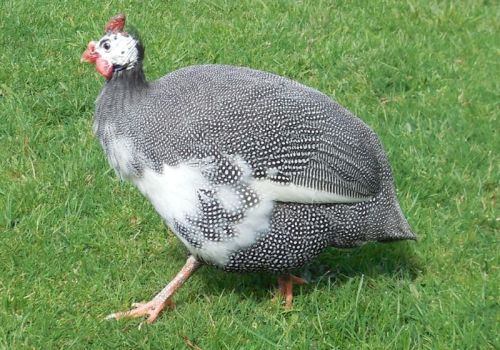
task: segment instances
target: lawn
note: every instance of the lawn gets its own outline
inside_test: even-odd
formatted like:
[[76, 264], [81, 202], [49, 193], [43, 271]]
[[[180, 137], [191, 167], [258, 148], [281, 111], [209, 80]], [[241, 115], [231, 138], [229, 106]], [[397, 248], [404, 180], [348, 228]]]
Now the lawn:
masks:
[[[166, 2], [2, 0], [0, 7], [0, 278], [0, 349], [182, 349], [293, 349], [500, 349], [499, 215], [496, 207], [499, 179], [500, 23], [500, 8], [495, 1], [386, 0], [382, 1], [171, 1]], [[361, 117], [380, 135], [393, 167], [402, 208], [419, 239], [415, 242], [369, 244], [354, 250], [329, 249], [300, 272], [312, 282], [296, 289], [293, 311], [285, 312], [279, 304], [271, 302], [276, 282], [270, 274], [228, 274], [206, 266], [196, 273], [175, 297], [177, 309], [164, 313], [154, 325], [143, 325], [140, 320], [104, 321], [105, 314], [129, 307], [132, 302], [150, 299], [181, 268], [187, 255], [182, 243], [169, 233], [148, 202], [130, 185], [116, 179], [92, 133], [93, 103], [104, 81], [91, 66], [78, 63], [88, 41], [100, 38], [106, 19], [119, 12], [127, 13], [129, 22], [139, 30], [146, 47], [145, 72], [152, 80], [180, 67], [204, 63], [221, 63], [247, 66], [284, 75], [323, 91]]]

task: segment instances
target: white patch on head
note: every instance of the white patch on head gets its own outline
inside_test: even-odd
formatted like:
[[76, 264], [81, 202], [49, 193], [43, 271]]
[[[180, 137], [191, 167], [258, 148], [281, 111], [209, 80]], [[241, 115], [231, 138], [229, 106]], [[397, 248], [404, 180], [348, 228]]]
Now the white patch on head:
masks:
[[261, 197], [268, 198], [275, 201], [301, 203], [307, 204], [318, 203], [355, 203], [368, 200], [372, 197], [362, 197], [364, 198], [351, 197], [330, 192], [323, 191], [293, 184], [282, 184], [269, 180], [254, 180], [251, 185]]
[[[138, 59], [139, 54], [136, 46], [137, 42], [132, 36], [122, 33], [108, 33], [100, 40], [96, 47], [95, 51], [98, 52], [101, 57], [109, 62], [113, 65], [117, 65], [125, 67], [129, 69], [133, 68]], [[109, 44], [109, 49], [107, 48]]]

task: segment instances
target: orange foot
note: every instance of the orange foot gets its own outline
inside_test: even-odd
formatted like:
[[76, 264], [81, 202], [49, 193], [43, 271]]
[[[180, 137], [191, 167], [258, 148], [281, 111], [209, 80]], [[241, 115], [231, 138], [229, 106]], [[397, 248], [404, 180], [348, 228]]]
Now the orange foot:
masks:
[[106, 319], [111, 320], [111, 319], [132, 318], [147, 316], [147, 322], [150, 323], [154, 322], [165, 307], [175, 308], [175, 304], [172, 302], [171, 297], [182, 285], [202, 264], [191, 255], [187, 260], [185, 265], [172, 281], [149, 302], [145, 303], [136, 303], [132, 304], [133, 309], [126, 311], [113, 313], [107, 316]]
[[293, 301], [293, 284], [302, 285], [306, 283], [306, 280], [302, 278], [290, 274], [286, 274], [278, 277], [278, 284], [279, 286], [278, 293], [285, 298], [285, 310], [291, 309]]
[[148, 317], [147, 319], [147, 323], [151, 323], [155, 321], [161, 312], [166, 307], [173, 309], [175, 308], [175, 304], [168, 298], [164, 303], [154, 297], [152, 300], [146, 303], [133, 303], [131, 310], [113, 313], [107, 316], [106, 319], [109, 320], [115, 319], [118, 320], [122, 318], [135, 318], [144, 316]]

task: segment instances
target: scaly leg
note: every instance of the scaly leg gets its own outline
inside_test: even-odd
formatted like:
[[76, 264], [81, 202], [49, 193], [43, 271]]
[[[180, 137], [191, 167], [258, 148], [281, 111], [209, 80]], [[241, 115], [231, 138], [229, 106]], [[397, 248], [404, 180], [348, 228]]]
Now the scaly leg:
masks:
[[126, 311], [113, 313], [107, 316], [106, 319], [134, 318], [144, 316], [148, 316], [147, 322], [151, 323], [155, 321], [162, 310], [167, 306], [173, 308], [174, 305], [170, 298], [182, 285], [202, 264], [192, 256], [190, 256], [181, 270], [174, 278], [171, 282], [166, 285], [152, 300], [146, 303], [136, 303], [132, 304], [133, 309]]
[[290, 274], [286, 274], [278, 277], [279, 292], [285, 299], [285, 310], [291, 309], [293, 300], [293, 284], [303, 285], [307, 282], [302, 278]]

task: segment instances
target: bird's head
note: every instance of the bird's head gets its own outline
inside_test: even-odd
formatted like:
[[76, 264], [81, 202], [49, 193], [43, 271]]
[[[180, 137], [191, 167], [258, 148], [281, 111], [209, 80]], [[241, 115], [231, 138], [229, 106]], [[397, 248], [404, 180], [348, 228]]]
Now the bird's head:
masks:
[[91, 41], [82, 55], [81, 61], [91, 63], [96, 65], [96, 70], [109, 81], [115, 72], [132, 69], [143, 62], [144, 49], [140, 41], [130, 34], [123, 31], [125, 24], [125, 17], [122, 13], [111, 18], [105, 26], [105, 34], [99, 41]]

